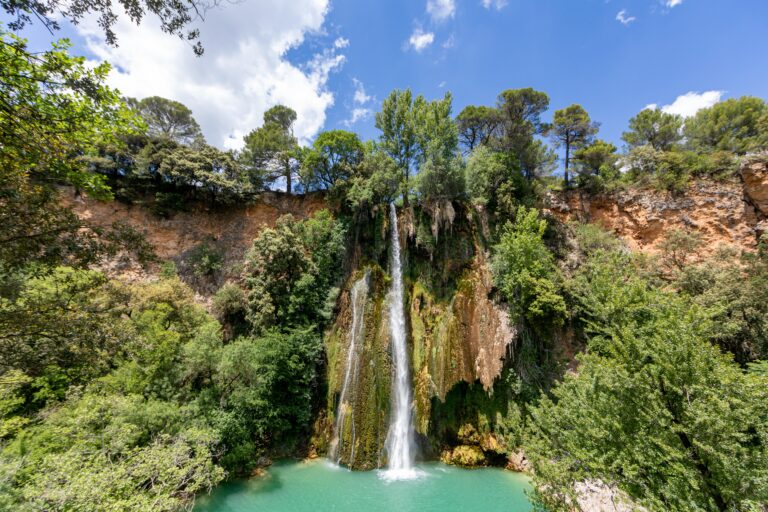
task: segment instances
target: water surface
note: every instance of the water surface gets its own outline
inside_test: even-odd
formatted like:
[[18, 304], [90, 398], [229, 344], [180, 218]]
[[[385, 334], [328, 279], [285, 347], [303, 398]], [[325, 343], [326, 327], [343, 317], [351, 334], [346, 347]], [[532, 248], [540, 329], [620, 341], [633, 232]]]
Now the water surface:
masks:
[[355, 472], [336, 466], [323, 459], [308, 462], [279, 462], [270, 467], [264, 477], [227, 483], [215, 489], [211, 496], [199, 497], [194, 512], [448, 512], [496, 511], [525, 512], [533, 510], [524, 492], [530, 489], [529, 481], [524, 475], [493, 468], [469, 470], [434, 463], [418, 465], [419, 477], [412, 480], [389, 481], [378, 471]]

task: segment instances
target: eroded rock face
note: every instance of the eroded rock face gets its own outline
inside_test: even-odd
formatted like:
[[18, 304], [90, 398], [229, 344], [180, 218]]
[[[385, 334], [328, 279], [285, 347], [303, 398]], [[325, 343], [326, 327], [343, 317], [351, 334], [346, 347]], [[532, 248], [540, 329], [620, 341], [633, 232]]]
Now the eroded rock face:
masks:
[[[457, 217], [451, 231], [446, 227], [438, 234], [444, 246], [436, 246], [433, 253], [421, 252], [411, 244], [405, 257], [412, 271], [405, 278], [409, 356], [415, 406], [414, 424], [417, 432], [423, 436], [429, 435], [433, 399], [444, 401], [448, 392], [460, 382], [479, 383], [489, 393], [501, 372], [509, 346], [516, 338], [516, 331], [510, 323], [506, 308], [492, 299], [493, 282], [485, 252], [476, 235], [478, 227], [467, 216]], [[329, 420], [335, 419], [341, 392], [345, 358], [350, 349], [349, 331], [352, 319], [349, 290], [353, 283], [367, 268], [372, 278], [366, 314], [364, 359], [354, 383], [358, 389], [351, 413], [355, 419], [355, 433], [343, 432], [341, 461], [359, 469], [375, 467], [386, 462], [382, 450], [387, 433], [390, 404], [392, 366], [386, 304], [389, 281], [385, 270], [377, 264], [367, 263], [354, 270], [341, 295], [335, 323], [326, 339], [326, 351], [328, 363], [328, 393], [327, 412]], [[445, 455], [462, 465], [477, 465], [490, 453], [501, 450], [498, 439], [467, 439], [460, 450]], [[402, 212], [401, 235], [406, 239], [424, 219], [410, 209]], [[431, 278], [422, 273], [420, 265], [428, 265], [433, 272]]]
[[426, 434], [429, 426], [431, 399], [436, 396], [442, 401], [453, 386], [462, 381], [469, 383], [480, 382], [486, 391], [490, 391], [496, 378], [500, 375], [509, 344], [515, 339], [516, 331], [510, 323], [507, 310], [491, 299], [492, 277], [482, 252], [478, 252], [473, 264], [460, 279], [457, 291], [448, 303], [438, 302], [425, 290], [416, 284], [412, 291], [410, 305], [411, 334], [413, 341], [414, 394], [416, 401], [416, 426], [419, 433]]
[[645, 508], [633, 503], [629, 497], [625, 493], [614, 487], [609, 486], [602, 482], [598, 481], [586, 481], [576, 484], [577, 500], [581, 510], [593, 512], [648, 512]]
[[571, 191], [565, 194], [550, 196], [550, 212], [561, 221], [576, 220], [597, 223], [621, 237], [630, 249], [653, 254], [658, 252], [658, 245], [670, 231], [677, 229], [698, 232], [704, 243], [701, 249], [701, 256], [711, 255], [720, 245], [734, 246], [742, 250], [753, 251], [757, 246], [756, 227], [759, 220], [753, 205], [746, 201], [744, 187], [740, 181], [733, 180], [728, 182], [697, 181], [685, 192], [677, 195], [653, 189], [632, 189], [607, 195], [592, 196], [578, 191]]
[[740, 170], [741, 175], [744, 182], [744, 192], [746, 196], [763, 217], [768, 217], [768, 157], [764, 156], [748, 157], [743, 163]]
[[[100, 201], [83, 196], [76, 196], [72, 187], [63, 187], [61, 191], [62, 202], [73, 209], [75, 213], [89, 225], [96, 227], [109, 227], [115, 222], [122, 222], [134, 228], [143, 234], [161, 260], [174, 260], [178, 262], [187, 253], [203, 242], [211, 242], [223, 256], [225, 269], [241, 261], [246, 251], [264, 227], [273, 227], [280, 216], [290, 213], [299, 219], [307, 218], [317, 211], [328, 207], [322, 195], [316, 194], [303, 196], [269, 192], [262, 193], [257, 201], [252, 204], [212, 210], [201, 204], [192, 204], [189, 211], [178, 212], [168, 218], [158, 217], [145, 205], [131, 205], [115, 201]], [[131, 274], [138, 278], [147, 277], [139, 268], [128, 268], [114, 273]]]

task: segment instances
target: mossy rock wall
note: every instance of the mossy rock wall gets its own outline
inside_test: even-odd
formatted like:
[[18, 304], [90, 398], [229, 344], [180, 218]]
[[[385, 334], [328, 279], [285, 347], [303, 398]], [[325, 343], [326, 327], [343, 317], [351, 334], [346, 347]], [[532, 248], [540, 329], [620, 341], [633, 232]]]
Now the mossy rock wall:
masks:
[[380, 267], [374, 266], [357, 271], [350, 277], [340, 300], [339, 313], [335, 324], [326, 338], [326, 349], [328, 365], [328, 394], [327, 399], [328, 443], [333, 439], [339, 400], [346, 370], [347, 356], [350, 346], [350, 333], [352, 322], [352, 306], [350, 300], [350, 289], [367, 269], [370, 273], [369, 289], [364, 309], [364, 339], [359, 351], [359, 367], [349, 384], [348, 398], [351, 406], [343, 430], [339, 435], [339, 449], [337, 456], [342, 463], [356, 469], [372, 469], [381, 466], [384, 443], [387, 435], [392, 365], [389, 350], [389, 338], [388, 321], [385, 298], [389, 287], [389, 280]]
[[[433, 428], [433, 404], [441, 402], [458, 383], [478, 384], [490, 395], [494, 382], [501, 374], [505, 357], [515, 336], [504, 307], [494, 302], [492, 279], [486, 256], [486, 246], [473, 210], [457, 205], [449, 222], [436, 223], [428, 209], [415, 208], [399, 212], [406, 297], [406, 312], [415, 408], [415, 426], [425, 451], [441, 444], [443, 440], [427, 438], [443, 430]], [[388, 262], [389, 228], [386, 217], [376, 214], [358, 229], [357, 246], [351, 251], [355, 260], [338, 304], [336, 320], [326, 339], [328, 364], [327, 439], [332, 438], [350, 343], [349, 331], [352, 321], [351, 288], [367, 269], [370, 273], [370, 285], [365, 311], [365, 340], [351, 410], [355, 430], [353, 435], [349, 421], [340, 436], [339, 461], [356, 469], [368, 469], [384, 465], [384, 446], [389, 422], [392, 370], [386, 298], [389, 288]]]

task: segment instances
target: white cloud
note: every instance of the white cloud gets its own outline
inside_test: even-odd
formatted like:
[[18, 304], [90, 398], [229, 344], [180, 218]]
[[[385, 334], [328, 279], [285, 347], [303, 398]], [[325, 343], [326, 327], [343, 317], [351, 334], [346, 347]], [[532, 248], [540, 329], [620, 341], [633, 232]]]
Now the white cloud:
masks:
[[364, 85], [360, 80], [354, 78], [352, 79], [355, 90], [353, 96], [353, 102], [354, 106], [350, 112], [350, 118], [342, 122], [348, 127], [363, 119], [368, 118], [373, 112], [369, 105], [376, 99], [366, 93]]
[[636, 17], [627, 15], [627, 11], [624, 9], [620, 11], [619, 11], [617, 15], [616, 16], [616, 20], [626, 26], [636, 20]]
[[[673, 103], [661, 107], [663, 112], [679, 115], [683, 117], [692, 117], [699, 109], [707, 108], [712, 106], [720, 101], [725, 91], [718, 91], [714, 90], [701, 93], [691, 92], [678, 96]], [[651, 105], [655, 108], [657, 105]]]
[[348, 127], [353, 125], [359, 121], [367, 118], [372, 114], [372, 110], [368, 108], [353, 108], [351, 111], [351, 117], [343, 122]]
[[408, 43], [415, 51], [420, 52], [430, 45], [434, 42], [434, 33], [430, 32], [425, 32], [420, 28], [416, 28], [410, 37]]
[[446, 49], [450, 49], [456, 46], [456, 39], [455, 34], [451, 34], [442, 44], [442, 48]]
[[487, 9], [495, 8], [496, 10], [500, 10], [504, 8], [508, 4], [508, 0], [481, 0], [482, 6]]
[[359, 105], [363, 105], [367, 103], [373, 99], [370, 95], [366, 94], [365, 90], [364, 85], [359, 79], [353, 78], [353, 82], [355, 89], [353, 99], [354, 103]]
[[453, 17], [455, 14], [456, 9], [455, 0], [427, 0], [427, 4], [426, 8], [428, 13], [434, 22], [441, 22]]
[[672, 8], [683, 3], [683, 0], [665, 0], [665, 2], [664, 2], [667, 7]]
[[119, 39], [119, 48], [106, 46], [95, 19], [88, 19], [75, 28], [87, 40], [87, 46], [94, 55], [114, 65], [108, 81], [125, 95], [139, 98], [157, 95], [180, 101], [191, 108], [210, 143], [217, 146], [240, 148], [243, 135], [262, 124], [263, 111], [280, 102], [297, 111], [295, 133], [303, 143], [309, 140], [324, 126], [327, 109], [333, 105], [334, 97], [327, 87], [328, 76], [343, 64], [345, 57], [337, 52], [349, 44], [345, 38], [338, 38], [331, 46], [302, 65], [293, 64], [286, 59], [287, 51], [302, 44], [307, 36], [320, 34], [328, 9], [328, 0], [264, 0], [256, 2], [232, 3], [223, 8], [209, 10], [200, 31], [206, 54], [196, 58], [189, 44], [165, 33], [149, 18], [138, 27], [120, 16], [116, 27]]

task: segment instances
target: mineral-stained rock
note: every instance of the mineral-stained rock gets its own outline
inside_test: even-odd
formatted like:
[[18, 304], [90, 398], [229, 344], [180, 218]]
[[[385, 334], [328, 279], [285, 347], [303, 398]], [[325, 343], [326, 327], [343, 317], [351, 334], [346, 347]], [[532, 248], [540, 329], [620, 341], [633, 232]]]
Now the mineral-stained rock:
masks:
[[634, 188], [609, 194], [592, 195], [579, 191], [571, 191], [561, 194], [549, 194], [550, 212], [560, 221], [575, 220], [597, 223], [622, 238], [631, 250], [654, 254], [658, 252], [658, 244], [674, 229], [698, 232], [704, 242], [698, 254], [703, 257], [713, 254], [719, 246], [728, 245], [752, 252], [757, 244], [755, 228], [759, 220], [755, 206], [745, 199], [745, 186], [737, 179], [721, 182], [706, 180], [695, 181], [685, 192], [679, 194], [647, 188]]
[[744, 184], [744, 192], [748, 199], [763, 216], [768, 216], [768, 157], [761, 155], [746, 158], [741, 167], [740, 171]]
[[460, 445], [450, 449], [445, 449], [441, 455], [441, 459], [444, 463], [466, 467], [475, 467], [487, 465], [487, 461], [484, 451], [478, 446]]

